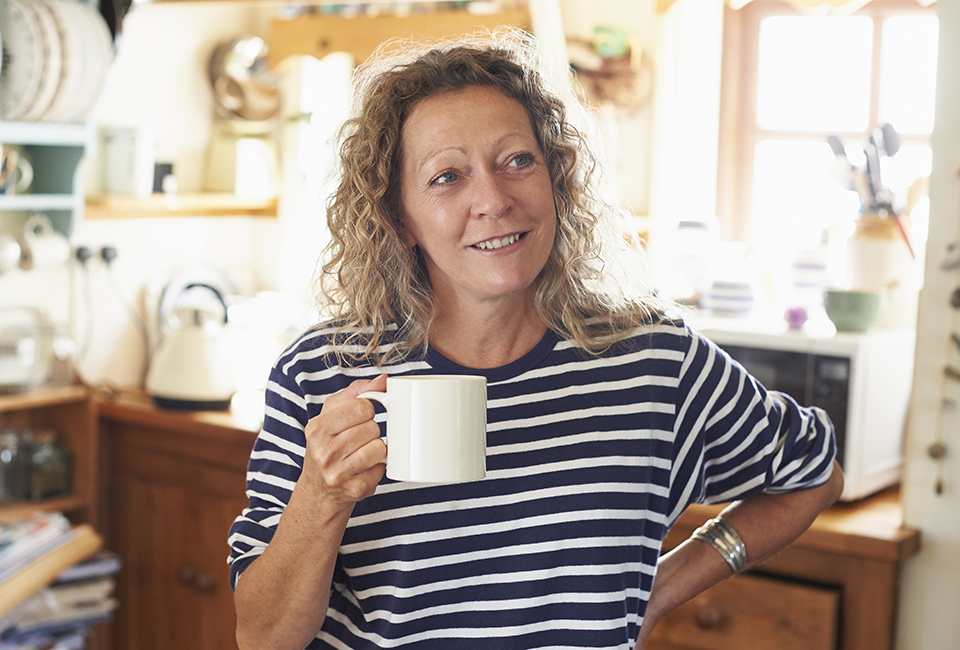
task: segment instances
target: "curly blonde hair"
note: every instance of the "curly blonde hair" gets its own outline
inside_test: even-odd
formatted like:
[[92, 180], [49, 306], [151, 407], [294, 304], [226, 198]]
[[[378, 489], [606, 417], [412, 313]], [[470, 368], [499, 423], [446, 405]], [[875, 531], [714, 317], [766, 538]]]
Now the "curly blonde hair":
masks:
[[[334, 346], [340, 363], [363, 361], [378, 365], [403, 359], [423, 357], [428, 344], [428, 335], [437, 307], [426, 267], [419, 252], [404, 241], [399, 183], [403, 125], [415, 106], [426, 98], [475, 86], [493, 87], [521, 104], [527, 112], [551, 175], [558, 220], [554, 246], [536, 282], [536, 308], [545, 325], [562, 337], [572, 339], [591, 354], [598, 354], [639, 326], [662, 319], [664, 312], [658, 300], [647, 290], [641, 250], [625, 241], [625, 210], [602, 200], [600, 168], [585, 139], [586, 111], [566, 87], [553, 88], [534, 38], [517, 29], [501, 29], [433, 44], [397, 40], [384, 45], [356, 73], [353, 111], [339, 134], [339, 186], [327, 204], [330, 236], [320, 278], [320, 298], [325, 310], [339, 324]], [[584, 123], [577, 129], [570, 117], [575, 114]]]

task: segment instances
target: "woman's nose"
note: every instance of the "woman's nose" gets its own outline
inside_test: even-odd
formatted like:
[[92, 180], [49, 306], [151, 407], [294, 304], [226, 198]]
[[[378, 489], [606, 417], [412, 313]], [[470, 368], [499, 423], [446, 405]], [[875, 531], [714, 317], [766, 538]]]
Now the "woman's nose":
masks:
[[475, 176], [473, 203], [475, 216], [482, 217], [500, 218], [511, 208], [514, 202], [507, 186], [507, 181], [499, 177], [495, 173], [485, 172]]

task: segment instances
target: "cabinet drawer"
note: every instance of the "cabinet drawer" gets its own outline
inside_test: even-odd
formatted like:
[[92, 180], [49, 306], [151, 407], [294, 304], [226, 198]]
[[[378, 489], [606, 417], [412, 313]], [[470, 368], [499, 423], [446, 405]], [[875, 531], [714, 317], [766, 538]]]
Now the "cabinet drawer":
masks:
[[658, 624], [647, 646], [649, 650], [770, 650], [830, 650], [836, 648], [838, 628], [840, 594], [838, 589], [800, 584], [754, 575], [740, 575], [719, 584], [674, 611]]

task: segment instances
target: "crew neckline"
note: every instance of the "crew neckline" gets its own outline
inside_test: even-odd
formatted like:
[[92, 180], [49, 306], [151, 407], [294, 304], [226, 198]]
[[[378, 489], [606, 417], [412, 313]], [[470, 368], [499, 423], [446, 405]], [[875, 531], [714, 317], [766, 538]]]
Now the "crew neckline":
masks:
[[509, 380], [539, 365], [554, 349], [559, 340], [553, 331], [548, 328], [538, 343], [528, 352], [518, 359], [505, 365], [493, 368], [478, 369], [459, 364], [449, 359], [432, 347], [428, 347], [426, 360], [433, 370], [440, 371], [450, 374], [467, 374], [484, 376], [488, 382], [493, 382]]

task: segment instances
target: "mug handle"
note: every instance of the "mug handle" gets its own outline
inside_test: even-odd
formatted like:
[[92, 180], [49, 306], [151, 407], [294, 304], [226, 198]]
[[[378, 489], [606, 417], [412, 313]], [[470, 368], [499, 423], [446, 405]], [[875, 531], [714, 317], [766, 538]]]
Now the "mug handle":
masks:
[[379, 402], [381, 404], [386, 408], [388, 405], [388, 394], [385, 392], [370, 391], [361, 394], [356, 397], [363, 399], [368, 399]]
[[[371, 400], [379, 402], [386, 408], [388, 405], [388, 396], [386, 392], [368, 391], [357, 396], [358, 398]], [[384, 440], [384, 444], [387, 444], [386, 439], [382, 438]], [[388, 446], [388, 454], [389, 452], [389, 444]]]
[[34, 213], [27, 221], [24, 226], [24, 239], [31, 243], [35, 238], [49, 235], [54, 233], [54, 229], [52, 223], [47, 215], [42, 213]]
[[19, 171], [20, 179], [13, 179], [15, 193], [19, 194], [24, 192], [29, 189], [32, 183], [34, 175], [32, 164], [26, 158], [21, 156], [18, 159], [14, 172]]

